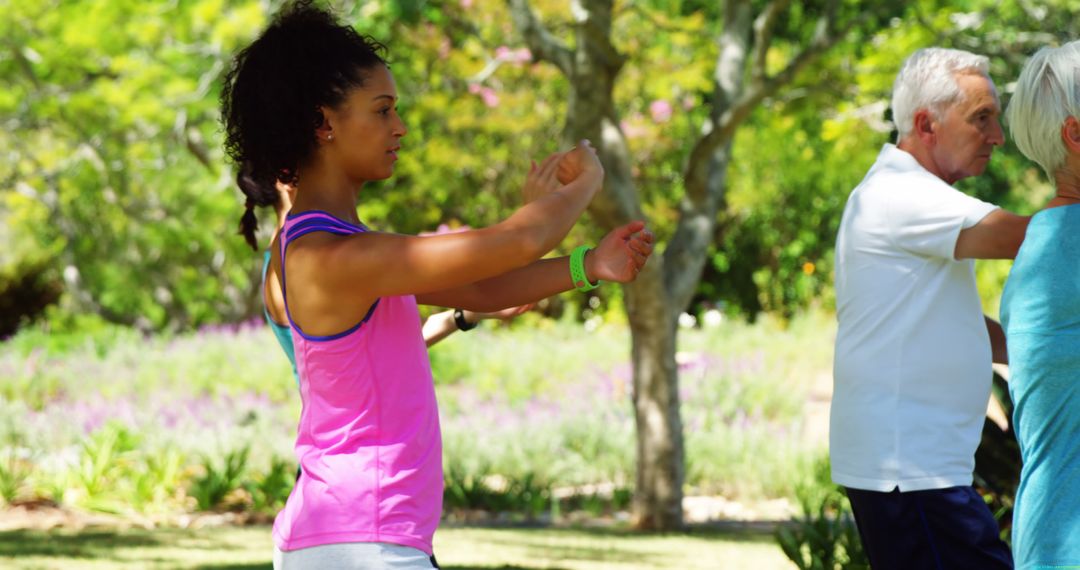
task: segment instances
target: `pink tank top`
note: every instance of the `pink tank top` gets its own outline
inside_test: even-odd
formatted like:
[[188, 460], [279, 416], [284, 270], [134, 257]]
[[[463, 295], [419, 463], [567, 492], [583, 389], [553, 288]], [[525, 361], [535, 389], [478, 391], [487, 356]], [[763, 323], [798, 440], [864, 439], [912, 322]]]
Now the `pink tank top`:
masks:
[[[303, 334], [289, 316], [299, 378], [302, 406], [295, 449], [303, 472], [274, 524], [275, 544], [283, 551], [342, 542], [384, 542], [417, 548], [431, 555], [433, 536], [441, 515], [443, 488], [441, 437], [433, 381], [414, 296], [400, 296], [377, 299], [363, 320], [346, 331], [326, 337]], [[282, 261], [292, 240], [315, 231], [343, 235], [369, 231], [323, 212], [313, 211], [288, 216], [280, 241]], [[288, 315], [286, 274], [282, 269], [282, 289]]]

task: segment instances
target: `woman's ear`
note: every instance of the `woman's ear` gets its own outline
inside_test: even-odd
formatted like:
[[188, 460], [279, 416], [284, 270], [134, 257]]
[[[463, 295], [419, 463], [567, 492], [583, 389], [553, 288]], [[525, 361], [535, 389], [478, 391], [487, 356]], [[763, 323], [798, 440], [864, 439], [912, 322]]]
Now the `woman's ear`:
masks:
[[315, 118], [317, 126], [315, 131], [315, 135], [318, 142], [326, 144], [333, 141], [334, 136], [332, 122], [332, 114], [327, 107], [318, 107], [315, 112], [316, 116]]
[[1062, 140], [1066, 148], [1067, 152], [1074, 154], [1080, 154], [1080, 120], [1073, 116], [1068, 116], [1064, 122], [1061, 129], [1061, 134]]

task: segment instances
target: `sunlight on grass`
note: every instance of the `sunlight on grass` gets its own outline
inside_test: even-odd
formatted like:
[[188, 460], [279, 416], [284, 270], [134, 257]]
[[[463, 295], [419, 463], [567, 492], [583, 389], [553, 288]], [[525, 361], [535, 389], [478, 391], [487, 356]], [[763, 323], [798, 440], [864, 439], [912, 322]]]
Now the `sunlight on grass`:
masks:
[[790, 564], [768, 535], [762, 536], [703, 534], [639, 535], [600, 530], [552, 530], [459, 529], [448, 528], [436, 534], [436, 553], [445, 570], [514, 569], [586, 570], [709, 569], [724, 568], [766, 570], [791, 568]]
[[[663, 535], [638, 535], [609, 530], [444, 528], [436, 534], [436, 553], [444, 570], [626, 570], [709, 569], [724, 568], [766, 570], [791, 568], [768, 534], [714, 531]], [[264, 526], [208, 528], [194, 530], [171, 529], [111, 531], [10, 531], [0, 533], [0, 567], [12, 569], [87, 569], [91, 568], [243, 570], [270, 569], [272, 547], [269, 528]]]

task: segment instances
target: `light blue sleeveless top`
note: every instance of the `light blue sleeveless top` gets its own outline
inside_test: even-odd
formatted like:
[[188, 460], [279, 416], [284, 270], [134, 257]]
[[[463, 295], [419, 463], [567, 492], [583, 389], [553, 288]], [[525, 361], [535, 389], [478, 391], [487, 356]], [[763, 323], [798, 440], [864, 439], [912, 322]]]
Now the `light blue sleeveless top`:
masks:
[[1080, 568], [1080, 377], [1080, 205], [1056, 207], [1039, 212], [1032, 219], [1005, 286], [1001, 306], [1002, 323], [1006, 333], [1010, 363], [1009, 391], [1014, 403], [1013, 420], [1023, 459], [1021, 479], [1014, 506], [1012, 544], [1016, 567], [1022, 570], [1048, 568]]
[[[294, 376], [299, 386], [299, 379], [290, 327], [276, 323], [271, 317], [268, 311], [264, 300], [263, 307], [264, 316], [275, 337], [291, 364]], [[262, 289], [265, 295], [265, 287], [266, 277], [271, 258], [271, 252], [268, 250], [264, 252], [264, 262], [262, 270]]]

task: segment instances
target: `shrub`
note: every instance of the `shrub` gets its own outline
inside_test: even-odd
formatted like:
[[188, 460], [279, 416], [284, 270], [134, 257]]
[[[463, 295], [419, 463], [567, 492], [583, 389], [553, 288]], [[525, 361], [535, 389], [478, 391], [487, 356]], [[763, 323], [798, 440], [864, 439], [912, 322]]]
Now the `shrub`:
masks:
[[250, 447], [245, 447], [230, 452], [220, 461], [210, 457], [204, 457], [202, 462], [203, 474], [194, 478], [187, 494], [195, 499], [199, 510], [207, 511], [216, 509], [222, 506], [227, 496], [234, 491], [242, 487], [242, 479], [246, 471]]
[[802, 514], [800, 518], [777, 529], [776, 538], [785, 554], [800, 570], [869, 570], [870, 566], [862, 546], [847, 498], [841, 489], [830, 481], [828, 460], [823, 460], [816, 464], [811, 478], [796, 488], [796, 494]]
[[261, 478], [247, 480], [243, 485], [250, 495], [252, 503], [251, 507], [255, 512], [265, 514], [274, 514], [283, 507], [296, 482], [297, 472], [295, 463], [275, 456], [271, 461], [269, 469]]
[[0, 271], [0, 341], [14, 334], [23, 325], [37, 318], [47, 307], [56, 303], [60, 297], [62, 290], [61, 283], [48, 261], [26, 261]]

